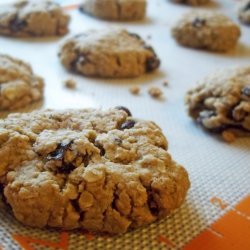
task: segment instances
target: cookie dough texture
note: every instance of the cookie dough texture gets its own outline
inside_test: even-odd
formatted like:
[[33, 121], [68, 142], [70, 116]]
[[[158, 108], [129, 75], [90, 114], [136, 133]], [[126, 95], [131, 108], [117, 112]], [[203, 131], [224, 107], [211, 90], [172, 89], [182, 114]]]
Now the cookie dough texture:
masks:
[[145, 17], [147, 1], [145, 0], [84, 0], [83, 3], [80, 8], [81, 11], [102, 19], [113, 20], [139, 20], [144, 18]]
[[41, 228], [45, 226], [68, 229], [81, 228], [96, 232], [123, 233], [130, 228], [137, 228], [153, 222], [168, 215], [172, 210], [177, 208], [182, 204], [190, 184], [187, 171], [173, 160], [167, 150], [167, 142], [160, 128], [152, 122], [137, 120], [129, 116], [129, 110], [120, 108], [103, 111], [89, 109], [83, 110], [39, 111], [28, 114], [11, 114], [4, 120], [0, 120], [0, 181], [4, 187], [4, 196], [11, 207], [16, 218], [25, 225]]
[[37, 101], [41, 99], [43, 95], [43, 88], [44, 84], [42, 78], [35, 75], [34, 74], [30, 66], [26, 63], [20, 60], [11, 57], [6, 55], [0, 54], [0, 111], [7, 110], [11, 110], [19, 108], [24, 107], [33, 102]]
[[241, 32], [239, 26], [235, 24], [227, 17], [220, 13], [216, 12], [201, 10], [195, 10], [187, 13], [176, 23], [172, 29], [172, 35], [180, 45], [194, 48], [225, 52], [235, 47], [240, 36]]
[[184, 4], [195, 6], [206, 4], [212, 1], [208, 0], [171, 0], [172, 2]]
[[189, 91], [186, 96], [186, 102], [188, 109], [189, 115], [205, 128], [213, 132], [222, 132], [228, 130], [239, 132], [250, 133], [250, 64], [248, 67], [226, 70], [209, 76], [199, 83], [197, 87]]
[[68, 31], [69, 16], [64, 13], [61, 7], [57, 4], [51, 1], [37, 1], [34, 0], [30, 1], [22, 1], [11, 4], [5, 5], [1, 5], [0, 12], [0, 34], [3, 35], [19, 37], [36, 37], [46, 36], [63, 35], [67, 33]]
[[241, 22], [246, 24], [249, 25], [250, 25], [250, 0], [247, 0], [243, 1], [240, 5], [240, 7], [238, 13], [239, 18]]
[[86, 76], [91, 76], [115, 78], [137, 77], [147, 72], [151, 72], [158, 68], [160, 64], [160, 62], [152, 47], [148, 46], [137, 34], [130, 33], [125, 30], [115, 29], [107, 30], [91, 30], [73, 37], [65, 41], [60, 51], [59, 56], [62, 63], [66, 68], [70, 70]]

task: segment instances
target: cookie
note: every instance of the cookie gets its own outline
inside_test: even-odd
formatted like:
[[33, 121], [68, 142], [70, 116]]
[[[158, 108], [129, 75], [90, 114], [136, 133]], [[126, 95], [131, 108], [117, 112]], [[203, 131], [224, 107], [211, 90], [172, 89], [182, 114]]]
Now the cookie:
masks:
[[33, 102], [40, 100], [43, 96], [43, 88], [44, 84], [42, 78], [35, 75], [34, 74], [30, 66], [26, 63], [20, 60], [11, 57], [6, 55], [0, 54], [0, 111], [7, 110], [11, 110], [19, 108], [24, 107]]
[[18, 37], [31, 37], [54, 36], [58, 36], [66, 34], [68, 31], [69, 16], [64, 13], [61, 7], [57, 4], [53, 2], [45, 0], [46, 1], [20, 1], [10, 5], [5, 5], [1, 6], [0, 11], [0, 34], [3, 35]]
[[101, 19], [112, 20], [139, 20], [144, 18], [145, 17], [147, 1], [145, 0], [84, 0], [82, 6], [81, 4], [80, 10], [85, 13], [87, 13], [91, 15]]
[[67, 229], [75, 229], [79, 228], [96, 232], [123, 233], [130, 229], [144, 226], [168, 215], [172, 210], [177, 208], [182, 204], [190, 184], [186, 170], [172, 159], [167, 150], [167, 141], [161, 130], [155, 123], [134, 119], [128, 109], [121, 107], [104, 111], [89, 109], [82, 110], [38, 111], [27, 114], [13, 114], [0, 121], [0, 182], [4, 187], [4, 195], [16, 218], [25, 225], [42, 228], [46, 226]]
[[114, 30], [110, 29], [104, 30], [90, 30], [66, 40], [60, 50], [59, 56], [62, 63], [68, 70], [73, 71], [86, 76], [91, 76], [115, 78], [137, 77], [147, 72], [151, 72], [158, 68], [160, 64], [160, 62], [152, 47], [148, 46], [137, 34], [131, 33], [125, 30], [115, 29]]
[[209, 3], [210, 2], [212, 1], [209, 0], [171, 0], [172, 2], [184, 4], [195, 6], [197, 6]]
[[250, 0], [246, 0], [242, 2], [238, 12], [238, 16], [241, 22], [245, 24], [250, 25]]
[[240, 36], [241, 32], [239, 26], [235, 24], [227, 17], [217, 12], [207, 11], [201, 10], [197, 10], [186, 13], [175, 25], [172, 30], [172, 35], [180, 45], [200, 49], [204, 49], [214, 51], [219, 51], [224, 52], [229, 50], [235, 47]]
[[250, 66], [244, 67], [235, 69], [227, 70], [208, 76], [207, 78], [200, 82], [198, 86], [188, 92], [186, 96], [186, 102], [188, 109], [189, 115], [205, 128], [213, 132], [222, 133], [225, 131], [231, 131], [237, 134], [248, 134], [250, 131]]

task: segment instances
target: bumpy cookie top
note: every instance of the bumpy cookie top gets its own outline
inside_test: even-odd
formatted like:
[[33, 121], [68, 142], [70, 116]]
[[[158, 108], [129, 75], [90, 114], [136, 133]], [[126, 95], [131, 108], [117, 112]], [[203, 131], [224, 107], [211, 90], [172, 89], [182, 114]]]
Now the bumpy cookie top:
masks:
[[173, 161], [167, 150], [167, 142], [160, 128], [152, 122], [143, 121], [132, 118], [129, 111], [122, 107], [105, 111], [88, 109], [84, 110], [40, 111], [27, 114], [13, 114], [6, 119], [0, 121], [0, 181], [4, 186], [4, 194], [13, 211], [16, 218], [26, 225], [41, 227], [49, 226], [69, 229], [82, 228], [93, 231], [115, 233], [122, 233], [131, 228], [139, 227], [152, 222], [167, 215], [174, 209], [180, 206], [184, 199], [189, 186], [189, 180], [186, 170]]
[[159, 67], [160, 63], [152, 47], [148, 46], [137, 34], [130, 33], [126, 30], [114, 29], [105, 29], [101, 30], [91, 30], [73, 37], [65, 41], [61, 49], [59, 56], [64, 66], [69, 69], [88, 76], [115, 77], [133, 77], [138, 76], [146, 72], [150, 72]]
[[30, 103], [38, 100], [42, 98], [43, 92], [43, 79], [33, 74], [31, 67], [26, 63], [20, 60], [11, 57], [6, 55], [0, 54], [0, 110], [10, 110], [26, 106]]
[[0, 11], [0, 34], [14, 36], [42, 36], [59, 35], [63, 35], [68, 32], [68, 28], [69, 16], [64, 13], [59, 5], [53, 2], [48, 0], [40, 1], [30, 0], [32, 1], [21, 1], [11, 5], [5, 5], [1, 6]]
[[211, 28], [221, 26], [223, 27], [230, 26], [228, 27], [235, 26], [235, 25], [228, 17], [220, 13], [221, 12], [202, 10], [194, 10], [196, 11], [192, 11], [188, 12], [181, 18], [179, 23], [181, 23], [184, 25], [192, 24], [194, 27], [196, 24], [196, 19], [199, 19], [204, 20], [205, 23], [203, 24]]
[[146, 11], [146, 0], [83, 0], [81, 7], [80, 5], [80, 10], [87, 13], [99, 18], [111, 20], [136, 20], [143, 19], [145, 15]]
[[172, 30], [172, 35], [181, 45], [197, 48], [207, 49], [217, 51], [226, 51], [233, 48], [236, 44], [241, 34], [239, 26], [234, 23], [231, 19], [221, 13], [213, 11], [201, 10], [192, 11], [185, 13], [174, 26]]
[[200, 82], [198, 86], [187, 93], [186, 100], [188, 107], [189, 114], [206, 128], [215, 132], [221, 132], [229, 129], [250, 132], [250, 66], [231, 70], [227, 70], [211, 75]]

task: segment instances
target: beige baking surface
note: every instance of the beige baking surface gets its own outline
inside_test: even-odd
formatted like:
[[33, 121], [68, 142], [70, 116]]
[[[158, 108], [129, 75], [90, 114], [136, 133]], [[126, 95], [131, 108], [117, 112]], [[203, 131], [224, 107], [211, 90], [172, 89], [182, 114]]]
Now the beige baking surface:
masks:
[[[160, 71], [137, 79], [119, 80], [107, 80], [89, 79], [71, 74], [61, 66], [57, 57], [58, 46], [65, 39], [20, 39], [0, 38], [0, 53], [6, 53], [23, 59], [31, 63], [35, 71], [46, 79], [45, 98], [44, 102], [34, 106], [41, 108], [80, 108], [87, 107], [106, 108], [119, 105], [127, 106], [133, 113], [137, 117], [156, 121], [163, 129], [170, 143], [170, 151], [175, 159], [186, 167], [190, 174], [192, 186], [184, 205], [169, 218], [141, 229], [136, 230], [120, 236], [111, 237], [94, 235], [81, 232], [62, 233], [55, 230], [43, 230], [33, 229], [20, 225], [8, 212], [4, 206], [0, 204], [0, 249], [8, 250], [21, 249], [21, 244], [25, 250], [44, 249], [79, 249], [83, 250], [102, 249], [122, 250], [141, 249], [180, 249], [203, 231], [217, 233], [209, 226], [215, 221], [230, 210], [250, 194], [250, 139], [240, 139], [231, 144], [225, 143], [219, 139], [204, 132], [187, 117], [183, 101], [184, 94], [188, 88], [194, 85], [196, 81], [213, 71], [231, 66], [250, 64], [250, 27], [242, 26], [242, 36], [239, 44], [235, 50], [226, 54], [216, 54], [179, 47], [170, 36], [170, 29], [174, 22], [186, 11], [191, 8], [174, 4], [164, 0], [149, 0], [148, 11], [148, 17], [144, 22], [130, 23], [114, 23], [97, 20], [93, 18], [82, 14], [76, 10], [68, 11], [72, 16], [72, 21], [70, 26], [72, 34], [91, 28], [99, 28], [111, 26], [125, 27], [132, 31], [137, 32], [154, 46], [162, 61]], [[249, 215], [243, 218], [247, 221], [246, 228], [242, 227], [238, 241], [219, 235], [225, 241], [229, 242], [229, 249], [250, 250], [250, 245], [239, 245], [244, 239], [243, 235], [250, 232], [250, 220]], [[229, 0], [217, 0], [218, 4], [213, 4], [210, 9], [223, 11], [238, 23], [235, 11], [237, 1]], [[148, 86], [158, 85], [164, 92], [166, 101], [157, 101], [150, 98], [147, 93]], [[76, 90], [68, 90], [63, 85], [63, 81], [69, 77], [73, 77], [78, 83]], [[134, 85], [140, 85], [142, 92], [140, 96], [132, 96], [127, 89]], [[193, 244], [190, 249], [205, 249], [206, 244], [211, 242], [210, 237], [203, 239], [200, 248]], [[217, 250], [222, 249], [218, 244], [209, 249]], [[170, 87], [163, 87], [162, 84], [167, 79]], [[67, 1], [63, 4], [71, 4], [77, 1]], [[228, 228], [233, 224], [227, 223]]]

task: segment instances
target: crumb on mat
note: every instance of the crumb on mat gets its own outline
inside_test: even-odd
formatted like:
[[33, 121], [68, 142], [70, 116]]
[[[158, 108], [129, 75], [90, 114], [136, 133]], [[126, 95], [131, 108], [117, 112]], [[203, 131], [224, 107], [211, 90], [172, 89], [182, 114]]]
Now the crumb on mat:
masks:
[[76, 87], [76, 81], [74, 79], [70, 78], [71, 79], [68, 79], [64, 81], [65, 87], [71, 89], [75, 89]]
[[149, 95], [153, 98], [158, 99], [162, 97], [163, 95], [163, 93], [160, 88], [156, 87], [150, 87], [148, 91]]
[[140, 87], [136, 86], [133, 86], [129, 88], [130, 93], [134, 95], [139, 95], [140, 91]]
[[166, 86], [170, 86], [169, 85], [168, 81], [164, 81], [163, 84], [163, 86], [168, 87]]

